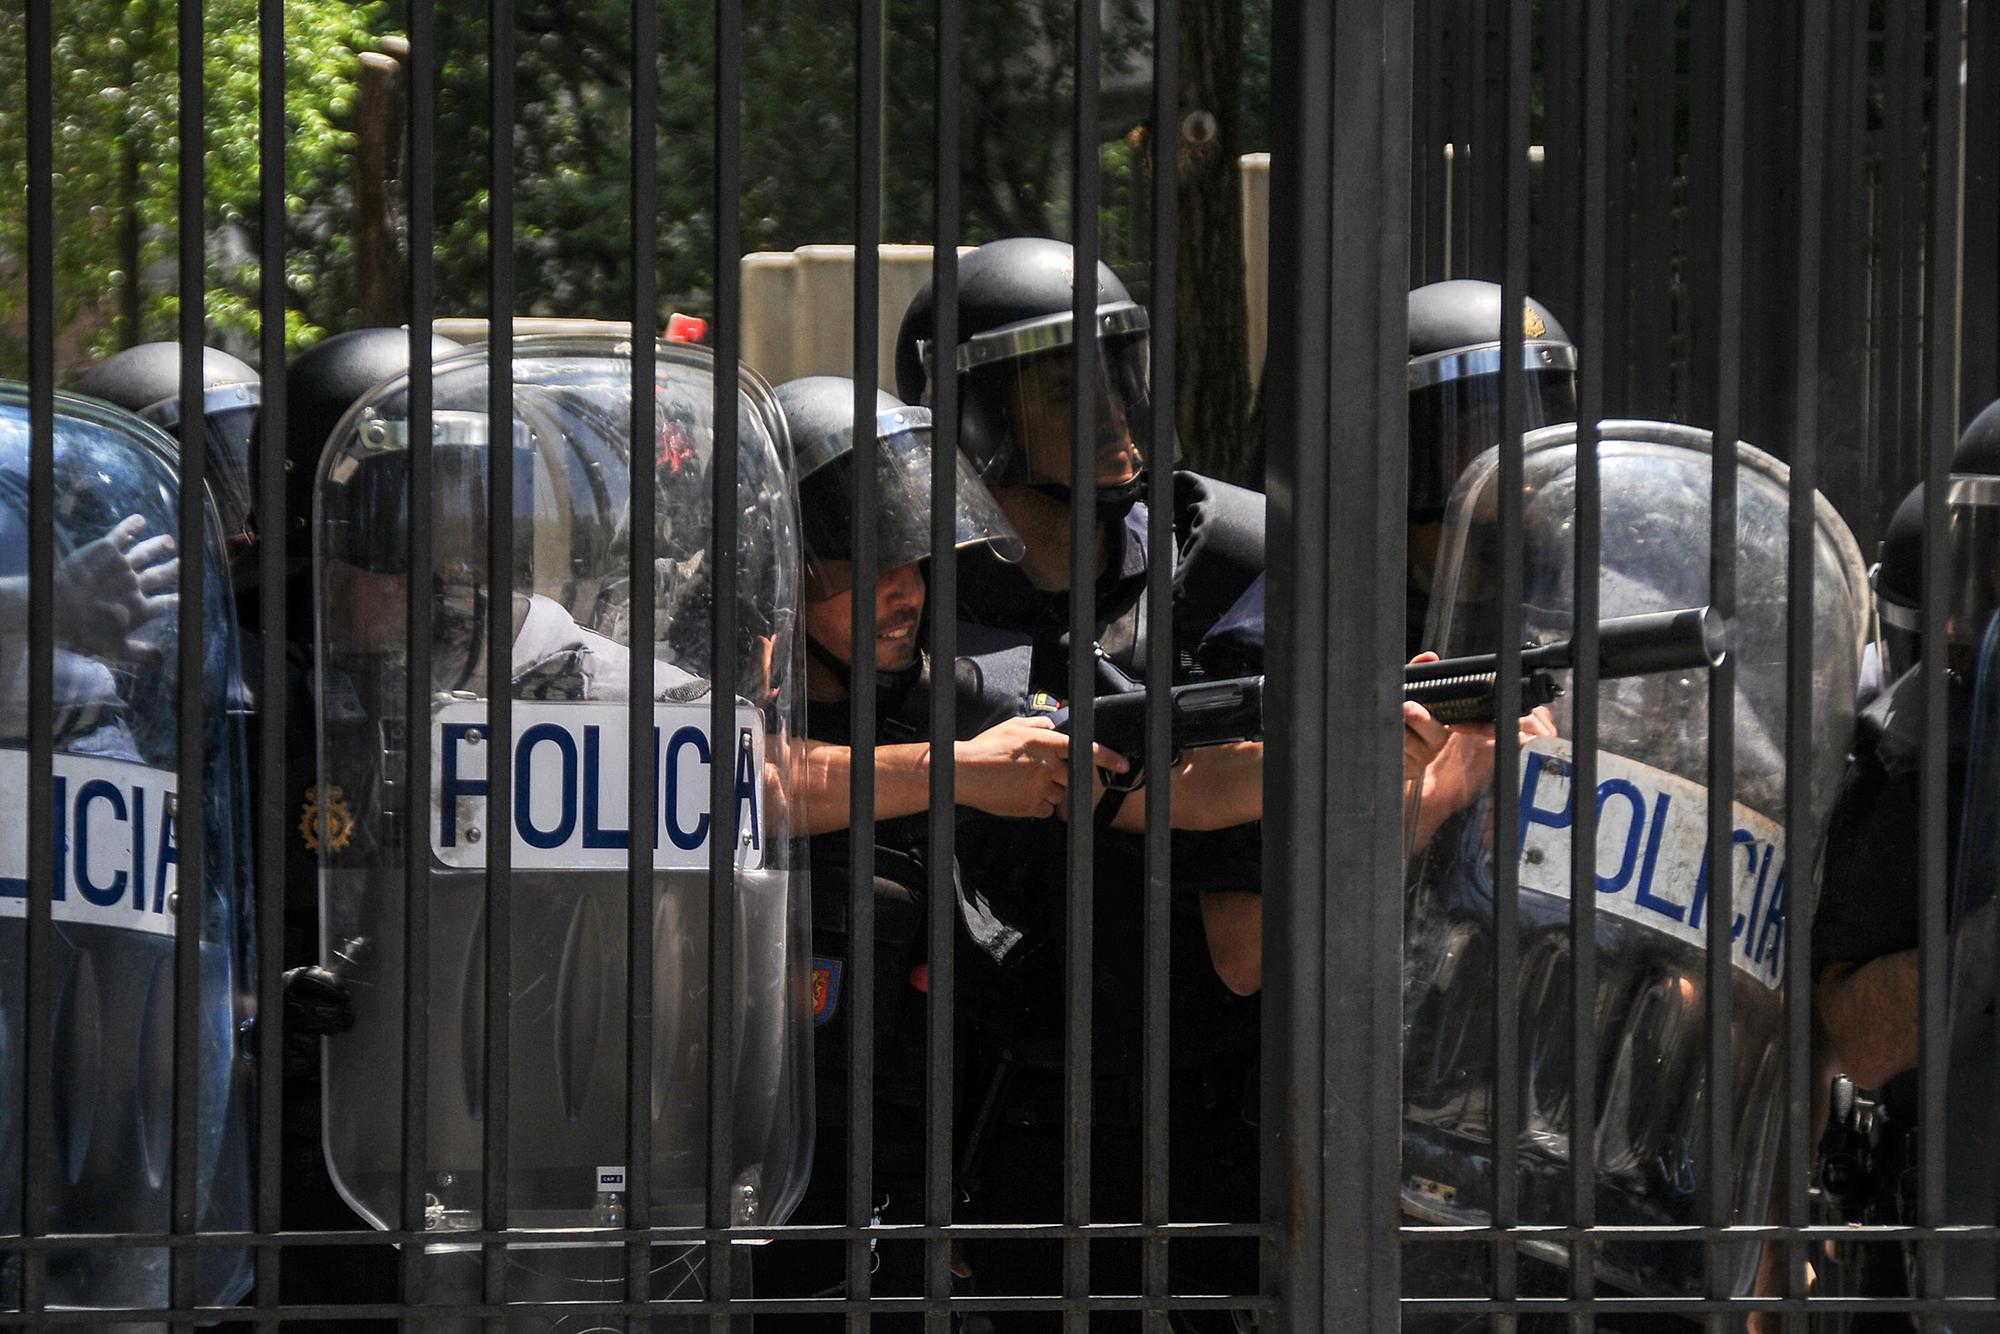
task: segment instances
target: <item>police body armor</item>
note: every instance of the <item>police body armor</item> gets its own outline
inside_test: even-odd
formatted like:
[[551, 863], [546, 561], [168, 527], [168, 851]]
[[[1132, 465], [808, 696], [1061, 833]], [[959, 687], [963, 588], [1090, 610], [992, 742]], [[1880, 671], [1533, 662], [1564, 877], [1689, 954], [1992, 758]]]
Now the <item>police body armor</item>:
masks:
[[[53, 969], [50, 992], [35, 1003], [53, 1005], [52, 1106], [25, 1108], [15, 1091], [0, 1097], [0, 1232], [22, 1232], [23, 1117], [46, 1117], [52, 1132], [51, 1205], [34, 1232], [165, 1233], [170, 1227], [176, 1077], [197, 1081], [197, 1225], [206, 1232], [249, 1228], [249, 1068], [240, 1057], [241, 997], [251, 994], [245, 758], [240, 716], [226, 708], [226, 686], [239, 665], [234, 612], [214, 507], [198, 540], [179, 541], [177, 455], [171, 440], [122, 410], [58, 394], [54, 427], [55, 540]], [[28, 837], [28, 617], [30, 420], [22, 387], [0, 384], [0, 735], [0, 790], [9, 806], [0, 827], [0, 1081], [22, 1088]], [[48, 1256], [49, 1308], [166, 1306], [170, 1256], [161, 1248], [53, 1250]], [[177, 802], [180, 710], [176, 557], [198, 563], [204, 587], [202, 678], [188, 689], [203, 709], [203, 807], [192, 813]], [[176, 922], [190, 909], [200, 914], [197, 1066], [174, 1070]], [[197, 1304], [233, 1303], [250, 1281], [244, 1250], [195, 1251]], [[205, 846], [200, 885], [182, 881], [177, 830], [199, 817]], [[21, 1301], [21, 1254], [0, 1261], [0, 1307]]]
[[[427, 1220], [443, 1245], [432, 1264], [434, 1300], [479, 1299], [479, 1252], [447, 1245], [450, 1232], [482, 1226], [486, 850], [494, 837], [510, 838], [509, 1226], [535, 1228], [623, 1227], [632, 1207], [660, 1226], [704, 1223], [708, 1170], [710, 773], [714, 763], [734, 766], [737, 809], [734, 1030], [729, 1221], [739, 1226], [783, 1221], [802, 1191], [812, 1126], [804, 873], [788, 830], [788, 757], [797, 728], [797, 518], [788, 487], [789, 445], [762, 381], [746, 369], [739, 392], [739, 543], [733, 552], [710, 548], [713, 370], [706, 352], [674, 344], [657, 348], [657, 565], [653, 744], [659, 796], [654, 885], [651, 1197], [634, 1202], [625, 1193], [627, 836], [631, 364], [623, 341], [523, 338], [515, 344], [512, 422], [498, 429], [487, 411], [488, 349], [472, 348], [435, 364], [432, 432], [434, 619], [429, 717], [405, 720], [409, 416], [406, 379], [390, 380], [359, 402], [335, 433], [320, 467], [315, 531], [322, 794], [341, 809], [321, 819], [322, 955], [355, 996], [355, 1027], [324, 1044], [328, 1166], [345, 1198], [376, 1226], [395, 1227], [400, 1196], [406, 822], [424, 820], [429, 882]], [[612, 1245], [509, 1248], [509, 1300], [618, 1299], [625, 1259]], [[512, 614], [513, 810], [497, 817], [487, 810], [490, 616]], [[711, 569], [724, 559], [737, 562], [736, 725], [728, 737], [710, 736]], [[515, 475], [513, 596], [491, 593], [486, 563], [488, 462], [497, 448], [511, 449]], [[654, 1296], [699, 1295], [699, 1248], [660, 1249]], [[433, 758], [429, 791], [405, 790], [409, 727], [428, 727]], [[536, 1316], [516, 1328], [603, 1328]]]
[[[1717, 1092], [1705, 1068], [1707, 671], [1601, 682], [1598, 699], [1596, 1223], [1699, 1224], [1703, 1109]], [[1732, 995], [1734, 1069], [1723, 1090], [1735, 1106], [1734, 1221], [1766, 1221], [1780, 1131], [1784, 932], [1788, 899], [1809, 910], [1813, 870], [1784, 863], [1787, 472], [1775, 458], [1738, 444], [1737, 602], [1729, 627], [1736, 669]], [[1441, 1225], [1487, 1225], [1493, 1200], [1493, 799], [1490, 791], [1451, 817], [1411, 860], [1406, 901], [1403, 1204], [1412, 1216]], [[1519, 772], [1520, 1126], [1520, 1219], [1525, 1224], [1568, 1224], [1571, 1143], [1570, 718], [1567, 696], [1556, 704], [1558, 736], [1523, 745]], [[1604, 422], [1600, 450], [1604, 552], [1599, 584], [1601, 615], [1611, 617], [1708, 604], [1710, 436], [1700, 429], [1649, 422]], [[1852, 733], [1854, 686], [1865, 629], [1866, 577], [1852, 536], [1827, 502], [1816, 500], [1810, 774], [1805, 775], [1814, 822], [1797, 844], [1816, 848]], [[1497, 453], [1488, 450], [1461, 479], [1448, 511], [1427, 641], [1447, 656], [1495, 650], [1500, 548]], [[1572, 635], [1575, 426], [1548, 427], [1525, 438], [1525, 631], [1533, 643]], [[1597, 1271], [1607, 1285], [1638, 1296], [1704, 1295], [1703, 1249], [1647, 1242], [1603, 1247]], [[1754, 1243], [1729, 1253], [1733, 1292], [1746, 1292], [1757, 1262]], [[1529, 1242], [1524, 1251], [1563, 1264], [1567, 1248]]]

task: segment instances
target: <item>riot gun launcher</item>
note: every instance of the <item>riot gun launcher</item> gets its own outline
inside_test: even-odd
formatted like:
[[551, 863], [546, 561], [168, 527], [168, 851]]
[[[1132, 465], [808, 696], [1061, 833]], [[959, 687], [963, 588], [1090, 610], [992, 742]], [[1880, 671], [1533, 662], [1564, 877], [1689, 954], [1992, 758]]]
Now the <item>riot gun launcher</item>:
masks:
[[[1720, 666], [1727, 653], [1724, 621], [1711, 607], [1700, 607], [1615, 618], [1599, 622], [1599, 678], [1607, 680]], [[1193, 682], [1172, 688], [1167, 701], [1173, 754], [1198, 747], [1263, 739], [1262, 698], [1265, 677], [1260, 675]], [[1405, 666], [1404, 698], [1421, 704], [1443, 723], [1454, 724], [1495, 721], [1499, 655], [1479, 655]], [[1142, 765], [1145, 760], [1147, 698], [1141, 687], [1100, 658], [1099, 675], [1115, 692], [1095, 697], [1094, 740]], [[1522, 648], [1521, 710], [1552, 703], [1562, 693], [1554, 674], [1574, 667], [1573, 639]], [[1050, 714], [1060, 731], [1071, 731], [1070, 710], [1061, 707]]]
[[[1598, 676], [1602, 680], [1720, 667], [1727, 653], [1724, 619], [1709, 606], [1607, 619], [1598, 624]], [[1446, 659], [1405, 667], [1404, 698], [1422, 705], [1439, 721], [1450, 725], [1496, 720], [1499, 655], [1481, 655]], [[1574, 639], [1565, 639], [1542, 645], [1528, 645], [1521, 652], [1521, 711], [1553, 703], [1562, 693], [1554, 674], [1575, 667]]]

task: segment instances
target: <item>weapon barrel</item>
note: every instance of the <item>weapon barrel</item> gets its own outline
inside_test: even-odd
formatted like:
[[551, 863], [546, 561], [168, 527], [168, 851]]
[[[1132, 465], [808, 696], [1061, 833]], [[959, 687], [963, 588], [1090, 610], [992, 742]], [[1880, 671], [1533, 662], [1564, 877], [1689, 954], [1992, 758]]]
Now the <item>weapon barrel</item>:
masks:
[[1600, 677], [1610, 679], [1721, 666], [1727, 655], [1726, 627], [1722, 617], [1710, 606], [1623, 617], [1602, 621], [1599, 630]]

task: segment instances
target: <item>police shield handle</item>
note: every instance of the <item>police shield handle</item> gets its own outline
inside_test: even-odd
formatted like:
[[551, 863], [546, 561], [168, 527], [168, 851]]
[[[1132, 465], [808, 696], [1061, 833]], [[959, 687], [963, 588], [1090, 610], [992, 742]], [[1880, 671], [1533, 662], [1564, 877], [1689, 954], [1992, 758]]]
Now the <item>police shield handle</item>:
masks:
[[[1605, 680], [1719, 667], [1727, 655], [1726, 624], [1710, 606], [1607, 619], [1599, 624], [1599, 677]], [[1495, 721], [1499, 656], [1488, 654], [1413, 664], [1405, 668], [1404, 699], [1424, 706], [1437, 720], [1449, 724]], [[1552, 703], [1562, 693], [1554, 673], [1574, 668], [1573, 639], [1522, 648], [1521, 708], [1524, 712]]]

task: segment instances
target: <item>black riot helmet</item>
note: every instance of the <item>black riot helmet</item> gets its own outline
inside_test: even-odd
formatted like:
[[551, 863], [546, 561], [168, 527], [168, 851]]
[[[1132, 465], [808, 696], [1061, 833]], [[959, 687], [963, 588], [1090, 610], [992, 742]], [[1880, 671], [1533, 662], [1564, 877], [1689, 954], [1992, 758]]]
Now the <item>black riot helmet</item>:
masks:
[[[931, 403], [938, 374], [956, 373], [959, 387], [960, 446], [979, 476], [990, 485], [1033, 485], [1066, 498], [1071, 477], [1071, 449], [1075, 259], [1070, 244], [1046, 238], [1011, 238], [987, 243], [959, 260], [957, 346], [936, 348], [932, 287], [926, 283], [906, 312], [895, 349], [898, 391], [906, 401]], [[1148, 318], [1113, 272], [1100, 262], [1096, 272], [1097, 357], [1095, 475], [1100, 508], [1123, 512], [1141, 493], [1145, 449], [1151, 445]]]
[[[824, 587], [824, 564], [853, 559], [852, 500], [857, 453], [854, 446], [854, 383], [844, 376], [810, 376], [786, 382], [774, 390], [793, 444], [800, 496], [801, 526], [809, 589]], [[929, 557], [933, 442], [931, 414], [928, 408], [907, 406], [893, 395], [877, 390], [874, 422], [878, 567], [885, 571]], [[962, 454], [957, 459], [955, 549], [986, 543], [1002, 561], [1019, 560], [1024, 544]]]
[[[408, 370], [410, 334], [407, 329], [383, 327], [358, 329], [333, 336], [303, 351], [288, 367], [286, 381], [287, 467], [287, 509], [294, 527], [302, 534], [310, 522], [316, 472], [330, 436], [348, 409], [376, 385]], [[433, 361], [458, 351], [461, 345], [441, 335], [432, 335]], [[301, 542], [296, 550], [303, 556], [305, 543]]]
[[[1503, 300], [1500, 285], [1477, 280], [1450, 280], [1416, 288], [1408, 297], [1409, 362], [1409, 517], [1414, 524], [1439, 521], [1458, 477], [1476, 456], [1500, 443], [1500, 364]], [[1530, 296], [1523, 307], [1524, 368], [1528, 373], [1524, 425], [1527, 430], [1576, 420], [1576, 350], [1552, 312]]]
[[[254, 475], [256, 430], [261, 403], [261, 383], [258, 371], [224, 350], [205, 346], [202, 351], [203, 420], [208, 452], [207, 480], [232, 560], [252, 543], [256, 532]], [[76, 391], [116, 404], [159, 426], [177, 438], [181, 415], [180, 385], [181, 351], [178, 342], [158, 341], [127, 347], [84, 373], [76, 382]]]
[[[1946, 537], [1950, 550], [1951, 582], [1943, 602], [1946, 619], [1945, 636], [1954, 661], [1969, 664], [2000, 604], [2000, 401], [1980, 412], [1963, 432], [1954, 454], [1945, 502]], [[1898, 505], [1885, 532], [1873, 580], [1890, 675], [1902, 673], [1920, 658], [1921, 611], [1924, 595], [1923, 562], [1924, 484], [1917, 484]]]

